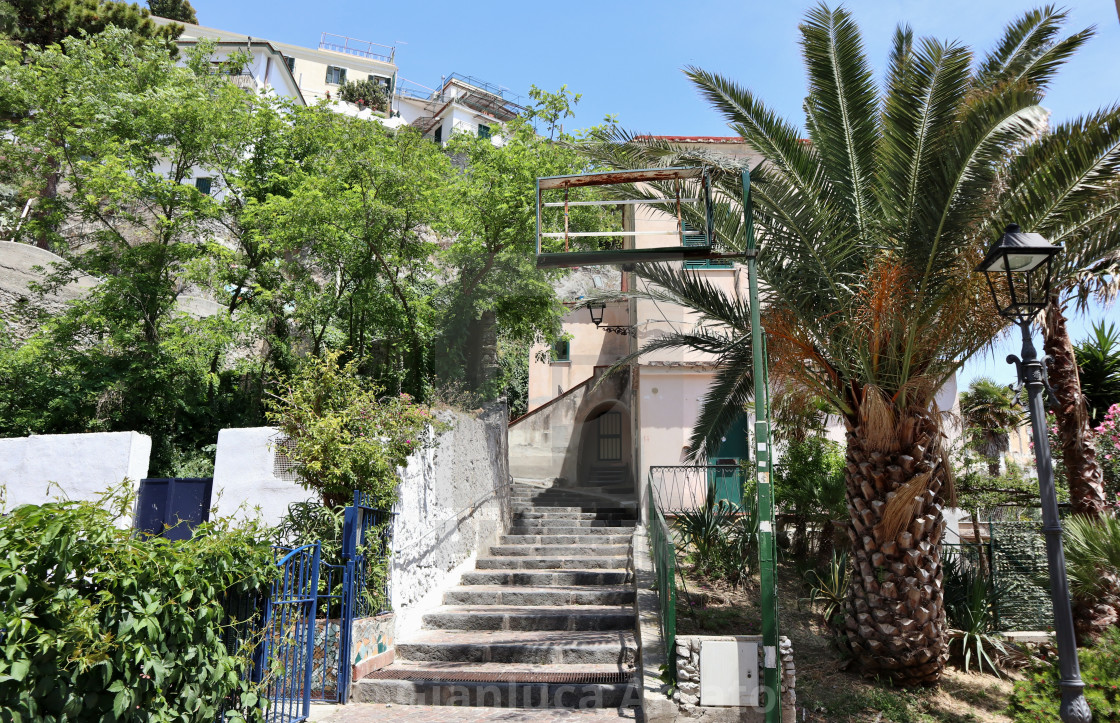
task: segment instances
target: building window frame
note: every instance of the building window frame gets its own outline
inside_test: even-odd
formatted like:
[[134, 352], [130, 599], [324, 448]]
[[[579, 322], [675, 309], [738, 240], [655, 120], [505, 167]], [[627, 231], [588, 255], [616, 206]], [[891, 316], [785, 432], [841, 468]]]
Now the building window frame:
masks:
[[570, 340], [566, 339], [562, 339], [553, 344], [551, 350], [551, 362], [556, 363], [566, 363], [571, 361], [570, 346]]
[[328, 84], [337, 85], [341, 85], [345, 83], [347, 73], [345, 68], [339, 66], [327, 65], [325, 82]]
[[492, 131], [490, 126], [486, 124], [480, 123], [477, 126], [477, 134], [479, 138], [484, 139], [490, 139], [492, 135]]
[[194, 183], [196, 190], [205, 195], [211, 195], [213, 180], [211, 177], [198, 177], [194, 179]]

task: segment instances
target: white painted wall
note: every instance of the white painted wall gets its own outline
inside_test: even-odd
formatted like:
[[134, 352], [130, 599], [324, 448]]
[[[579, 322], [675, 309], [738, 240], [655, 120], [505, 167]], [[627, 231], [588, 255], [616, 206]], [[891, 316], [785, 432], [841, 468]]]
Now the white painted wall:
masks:
[[285, 513], [290, 503], [316, 499], [316, 494], [305, 489], [292, 479], [283, 479], [274, 473], [275, 452], [273, 446], [278, 436], [277, 429], [270, 427], [224, 429], [219, 432], [215, 458], [212, 505], [224, 515], [232, 515], [240, 518], [259, 517], [267, 524], [277, 524]]
[[5, 509], [10, 509], [23, 504], [41, 504], [57, 497], [73, 500], [93, 500], [111, 487], [118, 485], [126, 478], [130, 480], [134, 491], [139, 488], [139, 480], [147, 476], [152, 443], [150, 437], [134, 432], [109, 432], [103, 433], [40, 435], [18, 438], [0, 439], [0, 485], [5, 485]]

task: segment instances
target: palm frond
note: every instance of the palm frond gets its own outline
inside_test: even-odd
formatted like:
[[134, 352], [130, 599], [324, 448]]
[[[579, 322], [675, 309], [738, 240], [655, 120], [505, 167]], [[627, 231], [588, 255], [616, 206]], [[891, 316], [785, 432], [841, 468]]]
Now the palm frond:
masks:
[[880, 135], [878, 122], [879, 100], [871, 66], [865, 54], [859, 31], [850, 13], [842, 8], [832, 10], [822, 4], [809, 11], [801, 27], [803, 53], [808, 71], [809, 94], [805, 103], [814, 120], [810, 137], [834, 186], [843, 189], [838, 196], [849, 210], [855, 227], [865, 237], [876, 233], [877, 203], [874, 192], [874, 158]]
[[689, 445], [689, 460], [706, 460], [714, 456], [722, 443], [724, 437], [738, 416], [743, 413], [748, 402], [753, 398], [754, 384], [750, 343], [735, 346], [722, 357], [720, 366], [712, 382], [701, 401], [697, 420], [692, 429]]

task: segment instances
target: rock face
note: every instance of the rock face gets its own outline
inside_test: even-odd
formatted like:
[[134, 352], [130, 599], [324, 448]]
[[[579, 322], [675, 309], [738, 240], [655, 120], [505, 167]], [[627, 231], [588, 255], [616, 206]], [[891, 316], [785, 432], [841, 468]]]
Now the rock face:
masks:
[[512, 498], [513, 521], [508, 533], [476, 561], [476, 569], [462, 575], [461, 584], [444, 593], [443, 605], [425, 614], [421, 631], [397, 639], [395, 663], [354, 683], [351, 697], [357, 701], [414, 705], [577, 708], [630, 706], [640, 704], [640, 687], [635, 669], [634, 592], [628, 569], [630, 543], [635, 524], [634, 502], [588, 496], [578, 491], [515, 485]]
[[5, 331], [17, 340], [25, 339], [38, 328], [38, 313], [54, 314], [61, 311], [67, 303], [80, 298], [96, 285], [97, 280], [89, 276], [81, 276], [69, 284], [56, 290], [52, 293], [41, 296], [33, 289], [35, 285], [43, 282], [45, 276], [55, 270], [54, 264], [64, 264], [64, 260], [51, 252], [28, 244], [0, 241], [0, 318], [6, 327]]

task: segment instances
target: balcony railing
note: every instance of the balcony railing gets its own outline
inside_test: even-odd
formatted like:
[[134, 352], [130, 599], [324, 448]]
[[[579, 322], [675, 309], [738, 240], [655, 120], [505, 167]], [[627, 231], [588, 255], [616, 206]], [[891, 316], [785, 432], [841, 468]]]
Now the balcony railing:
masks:
[[743, 506], [743, 468], [736, 465], [681, 465], [677, 466], [651, 466], [649, 470], [649, 488], [654, 502], [662, 513], [670, 516], [699, 509], [703, 506], [710, 489], [714, 491], [716, 501], [725, 500], [737, 506]]
[[318, 49], [356, 56], [386, 63], [393, 63], [395, 56], [395, 46], [389, 46], [328, 33], [322, 33]]

